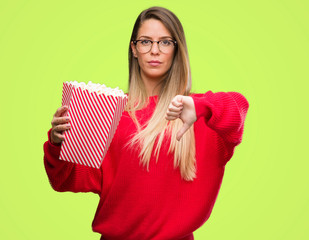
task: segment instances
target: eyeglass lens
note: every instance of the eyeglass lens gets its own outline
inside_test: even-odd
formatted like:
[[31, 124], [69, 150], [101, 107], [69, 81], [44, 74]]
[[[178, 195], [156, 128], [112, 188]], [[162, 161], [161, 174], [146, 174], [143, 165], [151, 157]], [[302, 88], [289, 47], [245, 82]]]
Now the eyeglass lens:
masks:
[[168, 53], [173, 50], [174, 46], [173, 42], [168, 40], [162, 40], [158, 42], [154, 42], [149, 40], [140, 40], [142, 41], [137, 41], [137, 50], [142, 53], [146, 53], [150, 51], [154, 43], [158, 43], [158, 47], [160, 51], [164, 53]]

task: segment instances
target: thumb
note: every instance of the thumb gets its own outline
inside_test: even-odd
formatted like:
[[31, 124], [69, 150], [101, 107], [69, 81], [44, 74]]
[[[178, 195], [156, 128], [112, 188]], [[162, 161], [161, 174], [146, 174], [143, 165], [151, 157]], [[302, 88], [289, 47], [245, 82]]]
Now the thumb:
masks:
[[184, 123], [181, 129], [177, 132], [176, 138], [179, 142], [180, 140], [184, 134], [190, 127], [190, 125], [186, 123]]

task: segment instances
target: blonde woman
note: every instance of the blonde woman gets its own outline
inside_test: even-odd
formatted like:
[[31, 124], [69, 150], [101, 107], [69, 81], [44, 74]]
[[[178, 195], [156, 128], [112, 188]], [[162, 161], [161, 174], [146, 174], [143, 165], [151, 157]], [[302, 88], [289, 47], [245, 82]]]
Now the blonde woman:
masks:
[[195, 94], [191, 93], [191, 73], [184, 31], [178, 18], [170, 10], [160, 7], [152, 7], [141, 12], [135, 23], [129, 45], [129, 70], [128, 103], [119, 124], [107, 154], [100, 169], [94, 168], [59, 160], [60, 146], [64, 139], [63, 131], [70, 129], [70, 119], [62, 115], [69, 109], [65, 106], [59, 108], [53, 117], [51, 129], [48, 133], [48, 140], [44, 145], [44, 165], [53, 190], [61, 192], [93, 192], [101, 197], [92, 225], [94, 231], [100, 233], [102, 240], [194, 240], [193, 232], [204, 224], [210, 215], [218, 194], [224, 173], [226, 163], [231, 159], [235, 147], [241, 142], [245, 119], [249, 105], [245, 97], [238, 92], [210, 92]]

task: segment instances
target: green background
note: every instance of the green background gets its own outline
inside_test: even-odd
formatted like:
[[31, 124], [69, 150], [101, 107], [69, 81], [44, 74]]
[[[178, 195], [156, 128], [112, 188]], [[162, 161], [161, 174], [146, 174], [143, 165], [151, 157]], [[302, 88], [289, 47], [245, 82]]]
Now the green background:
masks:
[[222, 187], [210, 218], [194, 235], [196, 240], [238, 239], [309, 239], [308, 229], [308, 165], [308, 93], [309, 33], [308, 0], [212, 1], [98, 1], [42, 1], [0, 0], [0, 43], [1, 115], [0, 121], [1, 139], [0, 149], [1, 155], [0, 185], [1, 189], [0, 208], [0, 239], [99, 239], [99, 234], [92, 232], [91, 225], [99, 199], [97, 195], [89, 193], [58, 193], [51, 188], [43, 165], [43, 144], [46, 139], [52, 116], [61, 103], [62, 82], [72, 80], [103, 83], [111, 87], [118, 86], [126, 91], [128, 79], [128, 47], [133, 25], [139, 13], [146, 8], [156, 5], [168, 8], [178, 16], [185, 30], [192, 72], [193, 91], [202, 93], [208, 91], [238, 91], [246, 96], [250, 104], [245, 126], [243, 141], [236, 149], [234, 156], [227, 165]]

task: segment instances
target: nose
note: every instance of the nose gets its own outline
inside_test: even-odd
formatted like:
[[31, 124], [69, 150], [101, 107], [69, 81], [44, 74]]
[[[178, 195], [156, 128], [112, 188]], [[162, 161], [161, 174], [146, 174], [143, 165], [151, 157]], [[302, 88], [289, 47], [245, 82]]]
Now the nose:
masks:
[[151, 49], [151, 53], [152, 53], [156, 54], [160, 52], [159, 47], [159, 43], [157, 42], [153, 42]]

